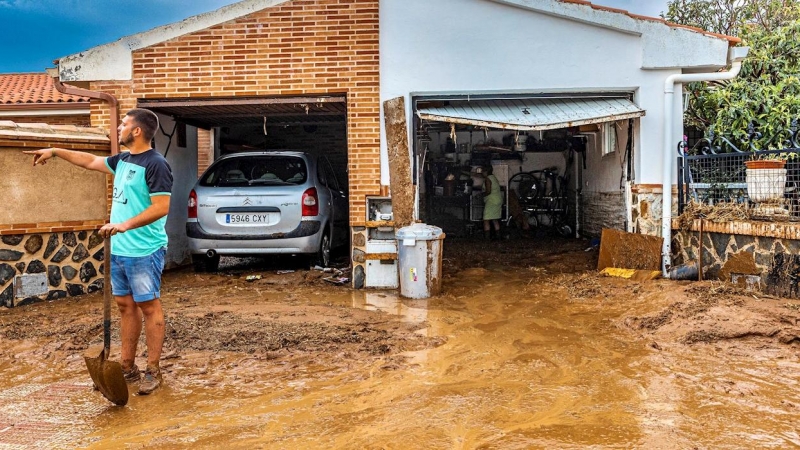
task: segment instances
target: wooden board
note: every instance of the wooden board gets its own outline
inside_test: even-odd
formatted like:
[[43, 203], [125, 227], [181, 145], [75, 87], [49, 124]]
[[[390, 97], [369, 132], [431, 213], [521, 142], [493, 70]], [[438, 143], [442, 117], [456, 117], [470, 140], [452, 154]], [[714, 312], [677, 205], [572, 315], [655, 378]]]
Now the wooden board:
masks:
[[602, 270], [608, 267], [653, 271], [661, 270], [661, 254], [663, 238], [659, 237], [624, 232], [619, 230], [603, 229], [602, 234], [597, 269]]
[[404, 97], [398, 97], [387, 101], [383, 105], [387, 138], [390, 179], [390, 193], [392, 205], [393, 219], [395, 226], [399, 228], [409, 225], [414, 221], [413, 213], [414, 209], [415, 193], [411, 175], [412, 162], [408, 142], [408, 132]]

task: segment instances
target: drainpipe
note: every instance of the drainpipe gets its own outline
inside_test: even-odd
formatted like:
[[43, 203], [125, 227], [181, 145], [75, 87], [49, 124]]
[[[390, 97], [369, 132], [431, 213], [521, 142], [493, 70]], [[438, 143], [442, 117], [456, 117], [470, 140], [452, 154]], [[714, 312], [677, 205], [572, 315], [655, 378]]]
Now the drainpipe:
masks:
[[48, 69], [47, 72], [53, 79], [54, 86], [58, 92], [65, 94], [86, 97], [103, 100], [109, 104], [110, 110], [110, 129], [111, 155], [115, 155], [119, 153], [119, 141], [118, 137], [119, 115], [119, 104], [117, 98], [108, 93], [92, 91], [62, 84], [58, 75], [57, 69]]
[[674, 147], [672, 139], [673, 129], [674, 85], [693, 82], [730, 80], [736, 77], [741, 69], [742, 62], [749, 52], [749, 47], [735, 47], [728, 50], [728, 60], [731, 66], [730, 70], [723, 72], [688, 74], [675, 74], [666, 78], [664, 90], [664, 125], [663, 158], [662, 189], [662, 234], [663, 238], [662, 251], [662, 275], [667, 279], [671, 260], [671, 228], [672, 192], [673, 162], [675, 158]]

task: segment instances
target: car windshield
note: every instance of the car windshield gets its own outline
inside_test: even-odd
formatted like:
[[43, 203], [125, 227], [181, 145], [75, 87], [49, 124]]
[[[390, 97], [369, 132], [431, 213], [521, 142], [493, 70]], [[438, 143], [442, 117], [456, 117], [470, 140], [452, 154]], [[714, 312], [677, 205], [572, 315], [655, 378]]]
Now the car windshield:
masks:
[[200, 186], [237, 187], [275, 185], [297, 185], [305, 183], [307, 178], [307, 170], [305, 162], [302, 158], [295, 156], [277, 156], [253, 155], [226, 159], [213, 166], [203, 177], [200, 182]]

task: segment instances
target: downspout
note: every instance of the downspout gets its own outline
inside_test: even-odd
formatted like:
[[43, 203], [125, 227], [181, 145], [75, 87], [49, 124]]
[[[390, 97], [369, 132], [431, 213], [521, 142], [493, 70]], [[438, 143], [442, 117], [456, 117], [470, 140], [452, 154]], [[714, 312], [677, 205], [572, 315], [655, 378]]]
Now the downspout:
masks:
[[64, 94], [87, 97], [105, 101], [109, 104], [110, 110], [110, 130], [111, 156], [115, 155], [119, 153], [119, 141], [118, 137], [119, 115], [119, 104], [117, 98], [108, 93], [92, 91], [62, 84], [55, 69], [48, 69], [48, 74], [52, 76], [54, 85], [57, 91]]
[[672, 190], [673, 162], [675, 155], [672, 138], [673, 132], [674, 84], [681, 83], [730, 80], [734, 78], [740, 73], [742, 62], [749, 52], [749, 47], [735, 47], [728, 50], [728, 58], [731, 66], [730, 70], [723, 72], [688, 74], [674, 74], [666, 78], [664, 89], [664, 125], [662, 189], [662, 275], [667, 279], [671, 261], [671, 232]]

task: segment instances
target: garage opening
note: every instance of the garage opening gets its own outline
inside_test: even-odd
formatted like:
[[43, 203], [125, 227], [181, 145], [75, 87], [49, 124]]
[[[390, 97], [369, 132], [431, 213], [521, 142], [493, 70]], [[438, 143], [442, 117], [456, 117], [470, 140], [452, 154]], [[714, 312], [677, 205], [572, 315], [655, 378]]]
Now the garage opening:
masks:
[[[449, 237], [473, 237], [483, 239], [513, 239], [550, 234], [572, 237], [597, 234], [607, 221], [625, 221], [624, 184], [632, 175], [633, 120], [646, 114], [633, 103], [631, 93], [583, 93], [567, 95], [414, 97], [415, 123], [414, 146], [419, 188], [419, 216], [424, 222], [441, 227]], [[594, 209], [597, 195], [610, 193], [606, 205]], [[500, 192], [491, 195], [493, 182]]]
[[[331, 249], [343, 249], [349, 241], [349, 193], [346, 95], [331, 94], [322, 96], [139, 99], [138, 106], [172, 118], [177, 123], [209, 130], [213, 158], [205, 175], [201, 166], [198, 184], [189, 195], [190, 210], [186, 225], [190, 251], [196, 268], [216, 269], [220, 256], [256, 256], [270, 254], [305, 255], [327, 266]], [[285, 153], [260, 154], [260, 152], [289, 151]]]
[[178, 99], [148, 99], [139, 101], [138, 106], [172, 117], [179, 122], [200, 128], [214, 131], [214, 143], [215, 157], [238, 152], [273, 150], [302, 150], [326, 156], [331, 163], [340, 183], [347, 189], [347, 142], [346, 95], [329, 95], [331, 96], [204, 98]]

